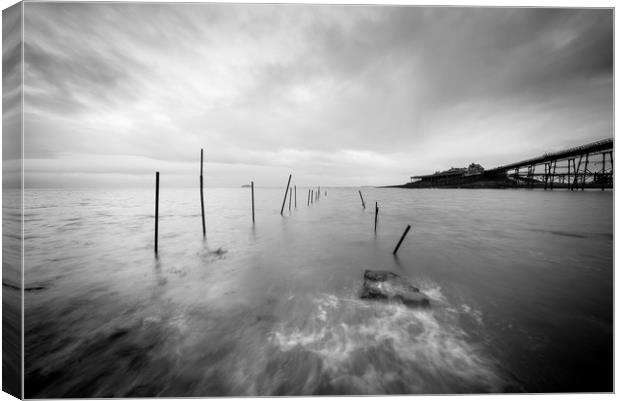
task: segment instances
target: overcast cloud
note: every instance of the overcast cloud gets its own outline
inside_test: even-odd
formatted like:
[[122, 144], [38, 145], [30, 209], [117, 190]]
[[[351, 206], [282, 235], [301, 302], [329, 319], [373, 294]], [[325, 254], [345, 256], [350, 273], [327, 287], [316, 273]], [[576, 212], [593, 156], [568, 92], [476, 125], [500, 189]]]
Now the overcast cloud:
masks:
[[252, 180], [263, 186], [283, 185], [290, 171], [298, 185], [382, 185], [404, 183], [409, 176], [477, 162], [488, 168], [612, 136], [613, 23], [611, 10], [507, 9], [281, 5], [183, 4], [95, 4], [25, 3], [25, 159], [27, 186], [152, 186], [154, 171], [159, 170], [171, 185], [195, 185], [201, 146], [206, 151], [206, 186], [237, 186]]

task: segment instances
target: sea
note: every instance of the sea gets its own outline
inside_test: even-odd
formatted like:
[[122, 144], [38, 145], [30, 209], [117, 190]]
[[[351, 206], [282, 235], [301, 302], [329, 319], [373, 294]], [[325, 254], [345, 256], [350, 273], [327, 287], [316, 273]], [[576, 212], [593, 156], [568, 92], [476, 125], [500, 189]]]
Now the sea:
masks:
[[[80, 190], [26, 189], [24, 196], [24, 340], [25, 394], [26, 398], [250, 396], [604, 392], [613, 392], [613, 191], [418, 189], [378, 188], [321, 188], [320, 198], [309, 202], [308, 187], [298, 187], [290, 200], [283, 202], [284, 188], [254, 188], [255, 218], [252, 222], [251, 188], [204, 188], [206, 236], [203, 237], [199, 188], [171, 189], [164, 186], [160, 189], [158, 253], [154, 253], [155, 221], [154, 189]], [[359, 298], [365, 270], [386, 270], [404, 277], [430, 298], [430, 306], [413, 308], [397, 303]], [[411, 228], [396, 255], [392, 253], [408, 224]], [[5, 284], [3, 292], [18, 291]]]

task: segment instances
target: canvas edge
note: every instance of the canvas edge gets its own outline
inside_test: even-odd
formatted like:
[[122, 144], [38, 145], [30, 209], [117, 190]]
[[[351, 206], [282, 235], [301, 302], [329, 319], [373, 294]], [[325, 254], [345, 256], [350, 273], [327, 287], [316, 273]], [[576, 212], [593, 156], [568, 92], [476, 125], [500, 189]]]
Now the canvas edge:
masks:
[[23, 398], [23, 234], [23, 3], [20, 2], [2, 10], [2, 44], [3, 50], [2, 71], [2, 87], [3, 93], [2, 112], [2, 248], [2, 391], [17, 398]]

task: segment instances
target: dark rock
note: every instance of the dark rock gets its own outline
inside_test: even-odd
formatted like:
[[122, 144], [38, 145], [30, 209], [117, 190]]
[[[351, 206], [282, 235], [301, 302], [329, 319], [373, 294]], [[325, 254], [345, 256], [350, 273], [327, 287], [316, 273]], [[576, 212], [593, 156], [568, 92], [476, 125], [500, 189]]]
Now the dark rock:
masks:
[[429, 298], [421, 292], [408, 281], [404, 278], [394, 273], [387, 271], [382, 271], [366, 270], [364, 273], [364, 282], [361, 295], [361, 298], [368, 299], [373, 299], [394, 300], [399, 301], [408, 306], [428, 306], [430, 302]]

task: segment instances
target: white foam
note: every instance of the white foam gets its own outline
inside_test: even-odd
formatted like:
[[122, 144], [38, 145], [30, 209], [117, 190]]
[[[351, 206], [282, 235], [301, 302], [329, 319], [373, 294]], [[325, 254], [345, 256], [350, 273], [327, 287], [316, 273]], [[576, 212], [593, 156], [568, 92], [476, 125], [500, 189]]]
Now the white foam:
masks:
[[472, 317], [479, 325], [483, 325], [483, 318], [482, 320], [483, 315], [481, 311], [473, 308], [466, 304], [462, 304], [461, 307], [462, 312]]
[[420, 289], [420, 291], [429, 297], [433, 301], [443, 303], [448, 303], [446, 298], [441, 291], [441, 287], [437, 285], [427, 284], [423, 284]]
[[[370, 394], [381, 390], [384, 386], [398, 379], [413, 392], [435, 392], [437, 388], [429, 388], [423, 377], [430, 374], [436, 381], [447, 387], [441, 391], [450, 391], [450, 386], [461, 386], [465, 383], [478, 390], [501, 391], [502, 381], [496, 372], [494, 364], [485, 358], [477, 345], [469, 343], [467, 335], [456, 323], [449, 313], [437, 313], [432, 308], [410, 309], [398, 304], [366, 302], [362, 308], [355, 302], [342, 302], [334, 295], [323, 295], [314, 300], [315, 310], [311, 319], [301, 327], [295, 327], [282, 323], [270, 336], [270, 341], [285, 352], [299, 346], [320, 356], [331, 377], [348, 377], [346, 381]], [[433, 295], [439, 299], [443, 297], [438, 286]], [[379, 354], [380, 361], [373, 360]]]

